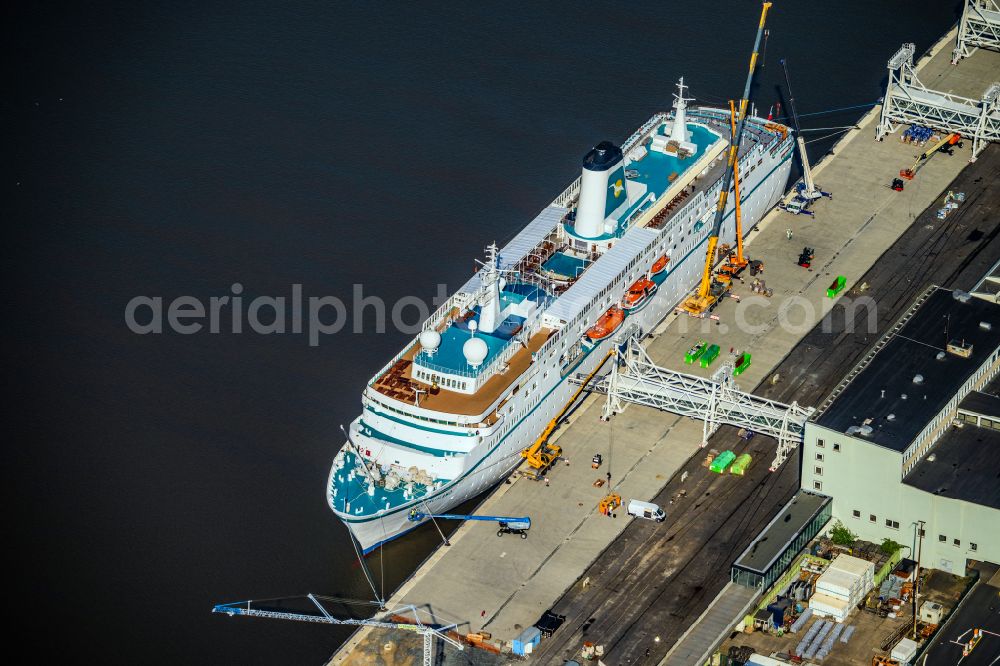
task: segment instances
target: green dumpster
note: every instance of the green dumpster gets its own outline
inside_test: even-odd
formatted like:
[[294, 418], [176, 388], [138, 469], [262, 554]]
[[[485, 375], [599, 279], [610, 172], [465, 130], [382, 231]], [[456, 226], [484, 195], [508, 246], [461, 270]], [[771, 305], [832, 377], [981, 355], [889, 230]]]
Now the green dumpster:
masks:
[[726, 450], [718, 455], [712, 462], [709, 469], [715, 473], [724, 473], [731, 463], [736, 459], [736, 455], [731, 450]]
[[832, 299], [844, 289], [846, 284], [846, 276], [838, 276], [834, 282], [830, 286], [827, 290], [827, 296]]
[[711, 344], [700, 357], [699, 361], [700, 367], [707, 368], [719, 356], [720, 348], [717, 344]]
[[744, 453], [737, 457], [732, 464], [729, 471], [733, 474], [742, 476], [750, 465], [752, 461], [750, 454]]
[[685, 355], [685, 363], [692, 364], [703, 355], [707, 347], [707, 341], [701, 340], [691, 347]]

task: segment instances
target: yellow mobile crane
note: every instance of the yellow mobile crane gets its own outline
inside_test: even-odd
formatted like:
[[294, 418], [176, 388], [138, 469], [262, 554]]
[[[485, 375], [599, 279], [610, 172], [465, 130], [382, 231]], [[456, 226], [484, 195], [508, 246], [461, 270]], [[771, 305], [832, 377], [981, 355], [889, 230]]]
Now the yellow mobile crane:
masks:
[[[751, 276], [763, 270], [763, 262], [758, 260], [748, 260], [744, 255], [744, 250], [742, 226], [740, 183], [738, 160], [734, 165], [733, 175], [736, 235], [736, 245], [735, 256], [731, 251], [726, 258], [724, 263], [717, 272], [717, 279], [722, 282], [729, 282], [734, 278], [739, 276], [743, 270], [750, 266]], [[736, 115], [734, 102], [730, 99], [731, 121], [731, 132], [734, 137], [736, 133]]]
[[616, 354], [616, 348], [613, 344], [611, 349], [589, 375], [585, 379], [566, 404], [548, 424], [543, 432], [532, 446], [522, 450], [521, 456], [527, 460], [529, 468], [527, 475], [536, 480], [542, 479], [547, 472], [561, 455], [562, 449], [557, 445], [548, 443], [550, 438], [577, 399], [608, 360]]
[[713, 308], [730, 287], [729, 282], [722, 282], [713, 279], [712, 270], [720, 231], [725, 215], [726, 205], [746, 121], [748, 101], [755, 72], [767, 14], [772, 2], [763, 2], [761, 14], [753, 51], [750, 61], [749, 70], [740, 104], [739, 121], [731, 142], [726, 169], [724, 173], [712, 230], [709, 238], [702, 278], [697, 291], [679, 306], [680, 310], [692, 316], [700, 317]]

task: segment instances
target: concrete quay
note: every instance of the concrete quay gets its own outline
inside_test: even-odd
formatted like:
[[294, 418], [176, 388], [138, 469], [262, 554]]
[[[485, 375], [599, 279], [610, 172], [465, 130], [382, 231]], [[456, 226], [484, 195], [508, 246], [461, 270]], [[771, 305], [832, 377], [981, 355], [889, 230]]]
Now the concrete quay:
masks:
[[[669, 647], [668, 635], [651, 644], [652, 633], [638, 635], [615, 621], [613, 606], [604, 605], [625, 575], [620, 566], [625, 555], [633, 566], [659, 572], [660, 580], [636, 581], [633, 589], [662, 587], [661, 595], [671, 594], [673, 576], [693, 562], [718, 569], [723, 581], [716, 589], [697, 585], [675, 596], [685, 596], [680, 622], [690, 624], [704, 610], [727, 579], [729, 562], [787, 498], [787, 489], [797, 486], [797, 457], [750, 489], [756, 497], [753, 516], [740, 515], [733, 506], [752, 479], [698, 476], [702, 423], [635, 406], [606, 424], [598, 420], [603, 397], [593, 395], [578, 406], [556, 436], [570, 462], [552, 469], [550, 486], [518, 478], [502, 485], [481, 504], [478, 511], [495, 515], [531, 515], [533, 526], [528, 540], [497, 538], [489, 524], [465, 523], [395, 593], [390, 603], [413, 602], [442, 624], [460, 622], [459, 632], [486, 631], [507, 642], [549, 608], [581, 603], [577, 616], [595, 621], [586, 639], [611, 645], [609, 663], [624, 663], [651, 645]], [[766, 261], [763, 277], [775, 293], [770, 300], [751, 296], [746, 285], [735, 285], [744, 302], [727, 301], [716, 308], [720, 323], [669, 316], [647, 345], [651, 356], [658, 364], [693, 374], [712, 372], [683, 364], [683, 354], [698, 338], [753, 355], [753, 365], [738, 381], [745, 387], [761, 384], [760, 394], [810, 383], [808, 366], [786, 374], [772, 387], [768, 382], [777, 367], [835, 304], [824, 293], [836, 276], [845, 275], [849, 289], [864, 287], [863, 275], [881, 259], [898, 260], [885, 254], [926, 207], [936, 208], [943, 192], [967, 164], [969, 148], [933, 158], [901, 194], [887, 188], [900, 169], [911, 165], [919, 149], [890, 136], [882, 143], [873, 140], [878, 107], [864, 117], [815, 170], [817, 180], [835, 199], [817, 203], [815, 219], [773, 211], [748, 238], [749, 255]], [[685, 491], [724, 484], [716, 508], [727, 523], [722, 544], [717, 530], [684, 533], [684, 556], [648, 561], [671, 530], [673, 507], [665, 500], [668, 520], [664, 525], [600, 516], [596, 504], [606, 491], [591, 484], [610, 469], [615, 487], [625, 498], [656, 498], [668, 483]], [[920, 64], [921, 80], [931, 88], [977, 97], [1000, 66], [1000, 54], [981, 51], [955, 68], [949, 64], [951, 33]], [[533, 661], [549, 664], [578, 650], [582, 634], [576, 616], [550, 641], [544, 641]], [[342, 663], [368, 638], [363, 628], [334, 656], [332, 663]], [[794, 263], [803, 245], [815, 248], [814, 266], [807, 271]], [[758, 470], [770, 461], [772, 442], [754, 442]], [[629, 553], [619, 553], [613, 548], [627, 527]], [[597, 472], [588, 463], [596, 452], [604, 455], [605, 465]], [[732, 449], [736, 438], [725, 428], [711, 443], [723, 438]], [[689, 478], [681, 483], [678, 472], [687, 464]], [[905, 261], [898, 261], [903, 280], [908, 269]], [[821, 398], [823, 381], [813, 393]]]

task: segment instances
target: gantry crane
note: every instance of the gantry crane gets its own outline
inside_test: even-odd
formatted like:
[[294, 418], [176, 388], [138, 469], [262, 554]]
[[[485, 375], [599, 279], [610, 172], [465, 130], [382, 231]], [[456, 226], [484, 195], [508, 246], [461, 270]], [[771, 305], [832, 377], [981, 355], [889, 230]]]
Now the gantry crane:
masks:
[[550, 438], [568, 412], [585, 389], [587, 385], [606, 363], [616, 352], [613, 344], [611, 349], [595, 368], [585, 379], [564, 406], [548, 424], [540, 436], [532, 445], [521, 452], [522, 457], [527, 460], [529, 469], [525, 474], [536, 480], [543, 478], [547, 472], [562, 454], [562, 448], [549, 442]]
[[728, 291], [730, 284], [713, 279], [712, 271], [715, 261], [715, 254], [727, 204], [729, 192], [746, 122], [748, 102], [756, 67], [767, 14], [772, 2], [763, 2], [762, 9], [744, 90], [740, 103], [739, 119], [735, 133], [732, 137], [726, 168], [723, 176], [713, 225], [709, 238], [702, 278], [697, 291], [682, 303], [678, 309], [692, 316], [700, 317], [713, 308], [721, 297]]
[[413, 522], [420, 522], [426, 518], [471, 521], [496, 522], [500, 525], [496, 536], [501, 537], [505, 534], [512, 534], [519, 535], [523, 539], [527, 539], [527, 533], [531, 526], [531, 517], [515, 517], [457, 514], [436, 514], [420, 512], [412, 509], [407, 518]]

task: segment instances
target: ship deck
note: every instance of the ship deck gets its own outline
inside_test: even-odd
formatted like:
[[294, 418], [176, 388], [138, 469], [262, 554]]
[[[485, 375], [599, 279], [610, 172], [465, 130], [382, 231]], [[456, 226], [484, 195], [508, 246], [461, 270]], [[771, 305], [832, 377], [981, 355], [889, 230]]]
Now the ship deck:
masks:
[[[413, 406], [417, 406], [417, 391], [419, 390], [419, 407], [443, 413], [467, 416], [477, 416], [482, 414], [526, 371], [533, 361], [532, 356], [556, 330], [543, 328], [527, 341], [527, 346], [515, 353], [508, 362], [506, 371], [497, 374], [491, 378], [473, 395], [438, 388], [435, 393], [429, 385], [412, 377], [412, 363], [419, 346], [414, 345], [401, 358], [373, 383], [371, 388], [385, 396]], [[484, 422], [491, 425], [495, 415], [490, 415]]]

